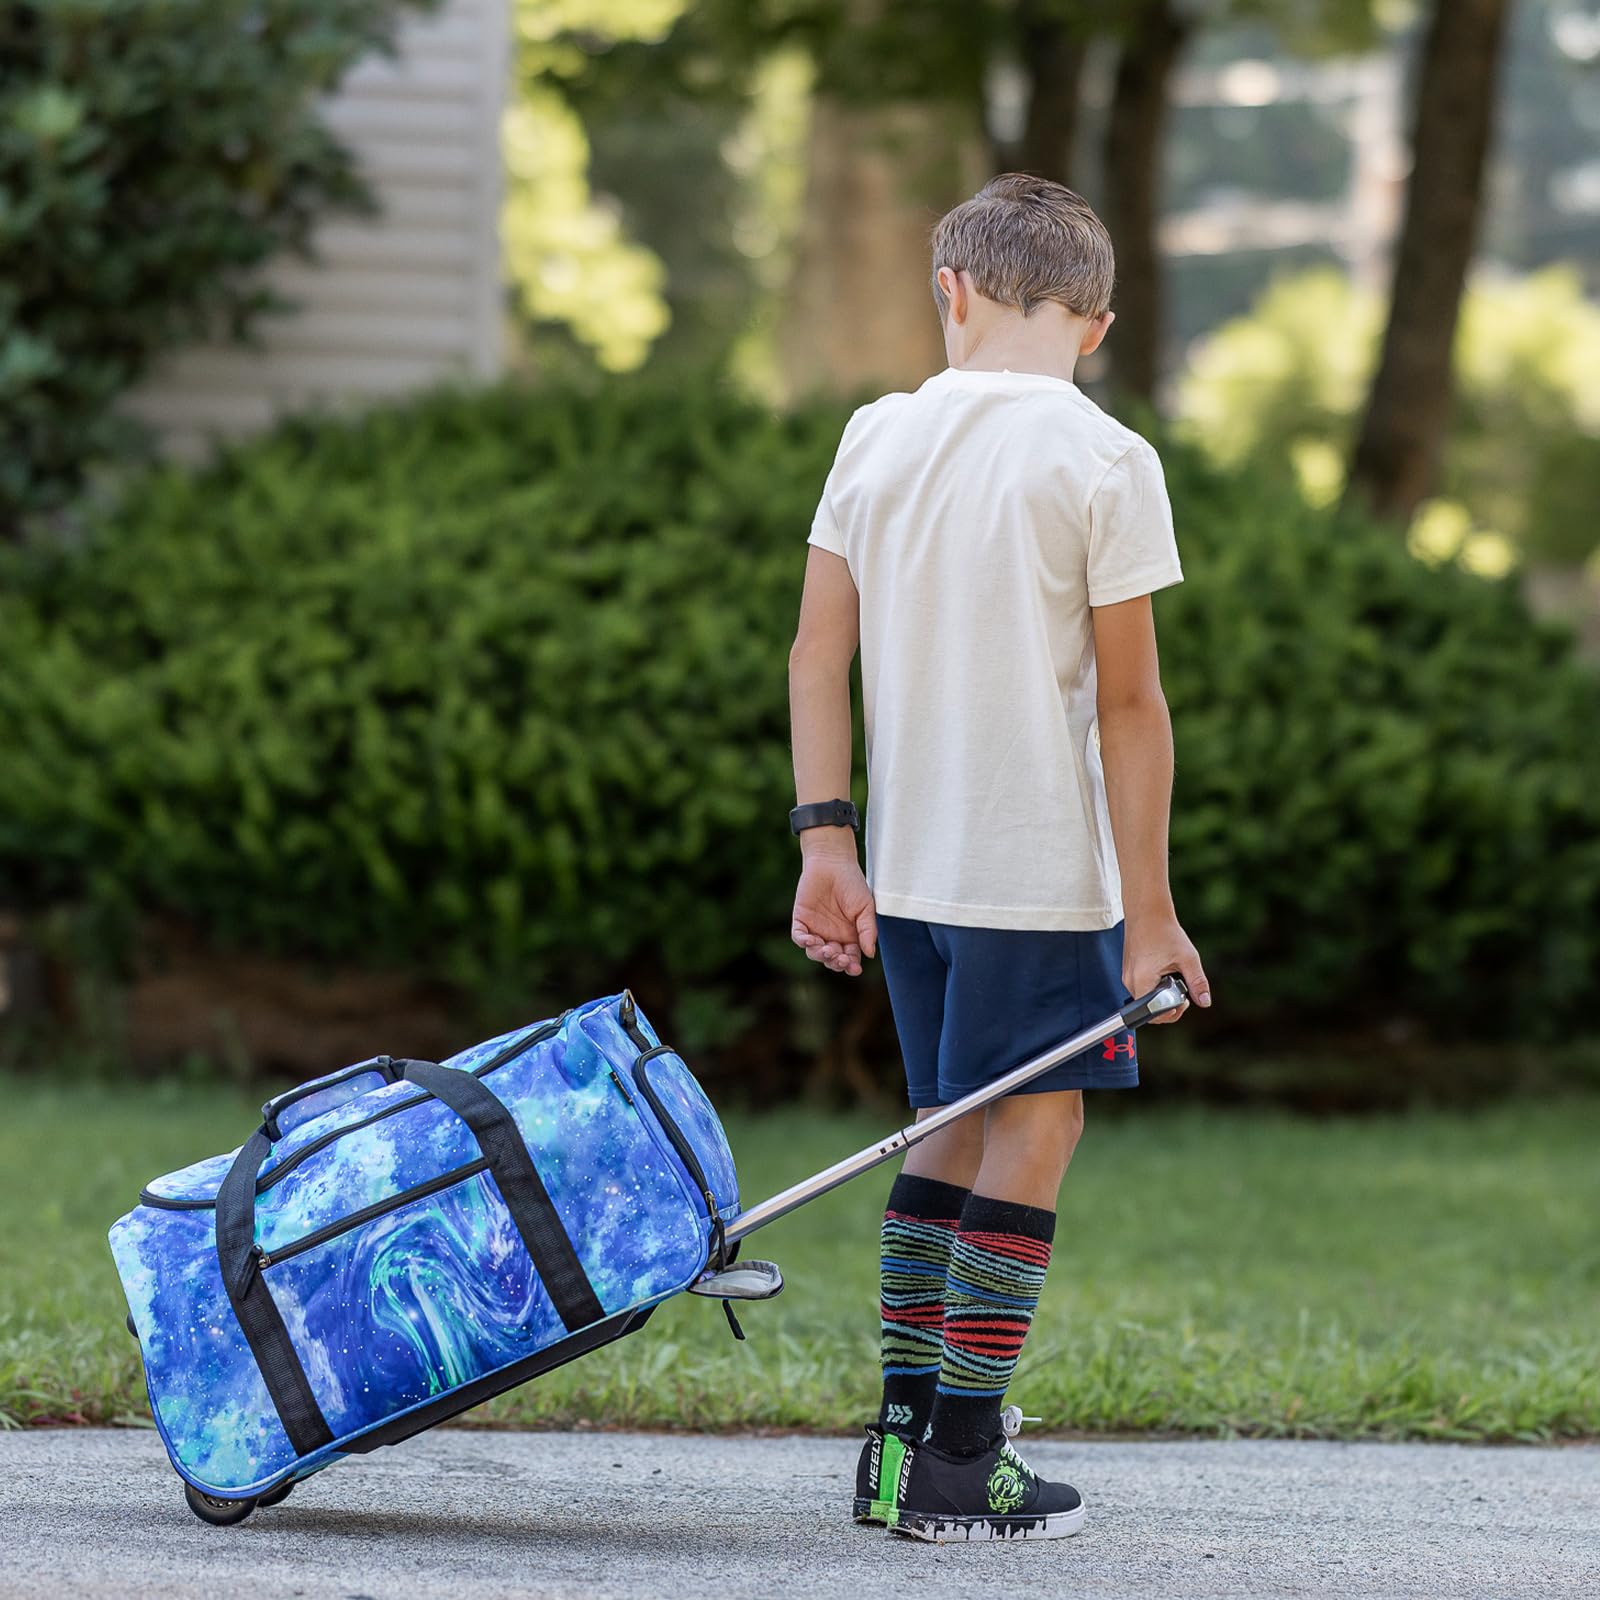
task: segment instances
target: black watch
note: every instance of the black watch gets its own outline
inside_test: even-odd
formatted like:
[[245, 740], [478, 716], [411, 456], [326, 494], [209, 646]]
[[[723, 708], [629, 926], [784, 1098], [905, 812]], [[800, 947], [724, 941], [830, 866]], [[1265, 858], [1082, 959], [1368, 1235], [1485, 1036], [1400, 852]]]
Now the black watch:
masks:
[[860, 820], [857, 808], [851, 801], [837, 799], [796, 806], [790, 813], [790, 829], [796, 836], [806, 829], [824, 826], [847, 826], [859, 832]]

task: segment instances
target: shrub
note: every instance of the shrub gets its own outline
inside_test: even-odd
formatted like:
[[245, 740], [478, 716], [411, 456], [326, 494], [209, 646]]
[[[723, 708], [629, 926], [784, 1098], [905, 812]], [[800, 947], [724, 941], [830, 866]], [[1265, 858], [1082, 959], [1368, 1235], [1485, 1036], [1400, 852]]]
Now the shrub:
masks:
[[[63, 902], [171, 913], [234, 945], [440, 972], [468, 990], [566, 998], [623, 976], [676, 990], [702, 1041], [776, 1019], [751, 1059], [851, 991], [806, 973], [784, 938], [793, 871], [784, 677], [809, 520], [843, 417], [830, 407], [773, 417], [711, 384], [673, 389], [633, 381], [594, 392], [445, 394], [354, 422], [301, 422], [226, 455], [212, 471], [154, 473], [83, 548], [10, 552], [0, 581], [0, 876], [19, 905]], [[1282, 485], [1221, 472], [1177, 449], [1167, 455], [1190, 581], [1157, 601], [1179, 756], [1172, 867], [1180, 906], [1207, 959], [1227, 1021], [1276, 1031], [1305, 1019], [1352, 1029], [1407, 1018], [1443, 1035], [1497, 1037], [1586, 1020], [1600, 943], [1600, 760], [1592, 737], [1600, 694], [1561, 636], [1531, 623], [1510, 587], [1418, 565], [1379, 528], [1313, 511]]]
[[1600, 966], [1600, 760], [1588, 730], [1600, 720], [1600, 680], [1572, 661], [1569, 637], [1530, 618], [1515, 586], [1422, 566], [1379, 527], [1310, 509], [1291, 488], [1254, 474], [1224, 475], [1181, 453], [1168, 453], [1189, 582], [1157, 601], [1164, 669], [1179, 749], [1171, 849], [1177, 898], [1235, 1014], [1355, 1026], [1420, 1019], [1445, 1035], [1506, 1037], [1583, 1022]]
[[0, 255], [6, 263], [0, 300], [0, 536], [15, 534], [26, 515], [57, 508], [80, 486], [87, 467], [125, 442], [112, 405], [164, 348], [213, 331], [242, 330], [269, 302], [250, 271], [282, 248], [304, 248], [312, 222], [330, 207], [360, 207], [367, 197], [347, 155], [315, 115], [314, 95], [331, 87], [355, 58], [385, 43], [402, 0], [24, 0], [0, 10]]
[[85, 894], [113, 905], [172, 910], [233, 942], [266, 949], [430, 966], [469, 988], [515, 983], [562, 993], [646, 950], [679, 974], [708, 974], [732, 966], [752, 943], [780, 934], [791, 863], [784, 671], [810, 515], [839, 425], [832, 413], [772, 419], [719, 392], [528, 395], [507, 389], [470, 398], [446, 395], [349, 425], [305, 422], [231, 454], [211, 473], [156, 473], [86, 549], [16, 555], [17, 594], [0, 603], [0, 740], [23, 755], [0, 776], [0, 862], [33, 902]]

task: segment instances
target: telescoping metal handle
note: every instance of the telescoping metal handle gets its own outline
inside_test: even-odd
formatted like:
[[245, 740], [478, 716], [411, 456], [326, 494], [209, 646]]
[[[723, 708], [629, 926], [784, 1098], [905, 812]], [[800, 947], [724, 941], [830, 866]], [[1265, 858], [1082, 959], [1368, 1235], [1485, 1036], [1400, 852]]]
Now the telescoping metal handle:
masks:
[[1133, 1029], [1189, 1000], [1188, 988], [1179, 975], [1169, 973], [1155, 989], [1097, 1023], [930, 1116], [903, 1127], [880, 1142], [866, 1148], [743, 1212], [724, 1229], [727, 1243], [732, 1243], [893, 1157], [960, 1118], [990, 1104], [1123, 1029]]

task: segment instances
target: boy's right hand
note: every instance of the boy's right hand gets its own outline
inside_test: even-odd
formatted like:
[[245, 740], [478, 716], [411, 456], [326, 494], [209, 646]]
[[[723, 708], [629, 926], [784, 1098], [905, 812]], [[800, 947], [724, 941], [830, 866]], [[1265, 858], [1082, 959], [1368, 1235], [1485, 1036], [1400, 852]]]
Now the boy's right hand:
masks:
[[810, 958], [837, 972], [859, 977], [863, 958], [875, 956], [877, 937], [875, 905], [872, 892], [856, 858], [853, 836], [849, 842], [849, 853], [807, 850], [792, 912], [791, 939]]

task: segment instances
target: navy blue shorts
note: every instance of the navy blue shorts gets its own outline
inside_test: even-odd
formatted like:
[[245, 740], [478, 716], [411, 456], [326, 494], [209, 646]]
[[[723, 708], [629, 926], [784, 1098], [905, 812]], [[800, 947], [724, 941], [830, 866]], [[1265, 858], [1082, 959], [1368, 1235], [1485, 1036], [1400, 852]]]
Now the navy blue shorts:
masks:
[[[1127, 1004], [1130, 998], [1121, 980], [1123, 925], [1100, 931], [1036, 931], [969, 928], [887, 916], [878, 917], [879, 947], [907, 1076], [910, 1103], [915, 1109], [949, 1104]], [[1018, 1093], [1137, 1086], [1138, 1072], [1134, 1034], [1125, 1030], [1035, 1080]]]

